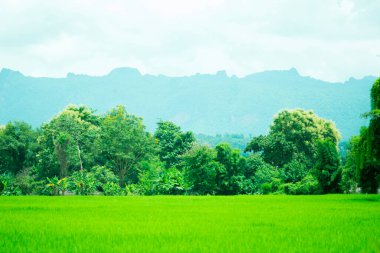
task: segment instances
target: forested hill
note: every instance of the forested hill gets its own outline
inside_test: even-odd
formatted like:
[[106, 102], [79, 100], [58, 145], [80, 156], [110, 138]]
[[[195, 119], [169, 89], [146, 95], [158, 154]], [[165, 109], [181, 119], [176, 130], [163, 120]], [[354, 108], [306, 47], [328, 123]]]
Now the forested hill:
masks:
[[365, 120], [360, 118], [361, 114], [370, 110], [369, 90], [375, 79], [371, 76], [358, 80], [352, 78], [343, 83], [330, 83], [300, 75], [295, 69], [284, 71], [268, 71], [254, 74], [241, 78], [226, 75], [224, 71], [213, 74], [199, 74], [181, 77], [142, 75], [138, 70], [130, 68], [118, 68], [103, 76], [78, 75], [70, 73], [64, 78], [38, 78], [25, 76], [19, 72], [3, 69], [0, 73], [0, 125], [12, 120], [23, 120], [35, 126], [47, 121], [59, 111], [69, 104], [86, 104], [101, 113], [118, 104], [124, 104], [129, 112], [143, 117], [149, 130], [155, 129], [158, 120], [170, 120], [180, 125], [183, 129], [206, 134], [226, 133], [257, 134], [266, 132], [274, 114], [284, 108], [297, 108], [312, 109], [321, 117], [334, 120], [345, 139], [357, 133], [361, 126], [366, 124]]

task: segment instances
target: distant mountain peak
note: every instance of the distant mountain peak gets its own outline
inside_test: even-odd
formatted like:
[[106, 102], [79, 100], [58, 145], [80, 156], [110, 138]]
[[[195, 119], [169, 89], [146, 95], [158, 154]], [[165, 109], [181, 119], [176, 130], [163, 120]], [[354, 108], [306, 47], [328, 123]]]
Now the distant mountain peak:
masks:
[[119, 68], [116, 68], [111, 71], [108, 75], [109, 76], [113, 76], [122, 77], [126, 76], [127, 77], [134, 76], [132, 77], [137, 77], [141, 76], [141, 74], [138, 69], [127, 67], [123, 67]]
[[266, 81], [271, 80], [274, 78], [280, 79], [283, 78], [292, 79], [309, 78], [301, 75], [300, 75], [297, 69], [293, 67], [287, 70], [270, 70], [254, 73], [246, 76], [245, 78], [251, 79], [260, 80]]
[[264, 73], [270, 73], [274, 74], [274, 73], [278, 74], [278, 73], [292, 76], [296, 76], [300, 77], [302, 76], [295, 67], [292, 67], [292, 68], [285, 70], [272, 70], [261, 72]]
[[298, 71], [295, 67], [293, 67], [289, 69], [288, 72], [296, 75], [300, 75]]
[[216, 75], [220, 77], [228, 77], [226, 71], [224, 70], [220, 70], [216, 72]]
[[24, 75], [20, 73], [22, 72], [11, 70], [12, 69], [3, 68], [0, 72], [0, 85], [6, 80], [22, 77], [24, 77]]
[[77, 74], [72, 72], [68, 72], [66, 76], [66, 78], [89, 78], [96, 77], [98, 76], [94, 76], [83, 74]]
[[12, 70], [7, 68], [2, 68], [0, 72], [0, 77], [18, 76], [23, 76], [23, 74], [21, 72]]

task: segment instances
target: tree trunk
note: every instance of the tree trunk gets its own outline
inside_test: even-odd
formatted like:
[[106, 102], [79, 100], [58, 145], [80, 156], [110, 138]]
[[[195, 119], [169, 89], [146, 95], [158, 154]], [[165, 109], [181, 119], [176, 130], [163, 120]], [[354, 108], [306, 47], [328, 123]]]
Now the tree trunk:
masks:
[[68, 165], [67, 156], [65, 151], [61, 144], [55, 142], [54, 135], [53, 138], [53, 142], [55, 147], [55, 151], [60, 165], [60, 178], [63, 178], [67, 176], [67, 169]]
[[80, 170], [83, 171], [83, 165], [81, 157], [81, 153], [78, 141], [77, 142], [77, 151], [80, 164]]

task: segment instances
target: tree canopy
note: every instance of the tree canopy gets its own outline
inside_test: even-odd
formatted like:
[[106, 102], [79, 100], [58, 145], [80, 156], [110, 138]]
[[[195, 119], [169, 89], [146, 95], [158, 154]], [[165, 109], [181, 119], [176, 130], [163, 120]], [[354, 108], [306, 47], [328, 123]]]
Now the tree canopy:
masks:
[[340, 135], [333, 122], [320, 118], [311, 111], [306, 111], [299, 109], [293, 110], [284, 110], [274, 117], [274, 121], [270, 127], [269, 134], [265, 136], [260, 136], [253, 138], [251, 142], [246, 147], [245, 151], [261, 152], [265, 161], [274, 165], [274, 166], [281, 167], [295, 159], [303, 160], [306, 165], [310, 167], [315, 163], [317, 154], [317, 144], [319, 140], [329, 140], [336, 145], [337, 145], [340, 138]]
[[161, 161], [165, 163], [166, 168], [178, 166], [181, 160], [180, 158], [184, 153], [190, 149], [195, 141], [194, 135], [190, 132], [182, 132], [180, 127], [169, 121], [160, 121], [156, 130], [154, 136], [157, 140], [159, 149], [158, 153]]

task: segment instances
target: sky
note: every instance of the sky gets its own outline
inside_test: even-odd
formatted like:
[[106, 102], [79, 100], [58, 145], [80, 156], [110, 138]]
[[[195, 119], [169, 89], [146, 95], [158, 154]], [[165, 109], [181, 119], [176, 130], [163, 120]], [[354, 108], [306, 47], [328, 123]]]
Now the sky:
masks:
[[98, 0], [67, 0], [63, 1], [17, 0], [0, 0], [0, 68], [9, 68], [33, 76], [63, 77], [69, 72], [93, 75], [103, 75], [118, 67], [134, 67], [144, 74], [163, 74], [171, 76], [191, 75], [197, 73], [213, 73], [223, 69], [230, 75], [244, 76], [259, 71], [296, 68], [300, 74], [328, 81], [344, 81], [351, 77], [360, 78], [367, 75], [380, 76], [380, 0], [374, 0], [221, 0], [140, 0], [136, 1]]

